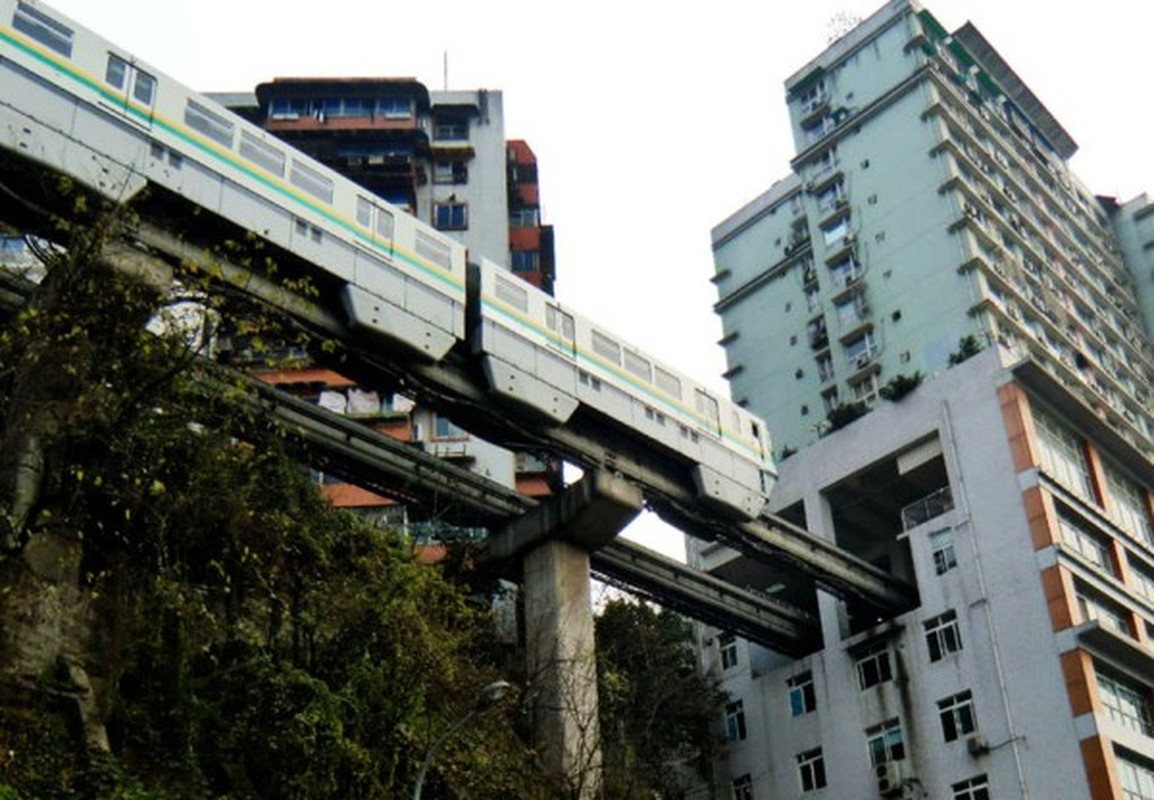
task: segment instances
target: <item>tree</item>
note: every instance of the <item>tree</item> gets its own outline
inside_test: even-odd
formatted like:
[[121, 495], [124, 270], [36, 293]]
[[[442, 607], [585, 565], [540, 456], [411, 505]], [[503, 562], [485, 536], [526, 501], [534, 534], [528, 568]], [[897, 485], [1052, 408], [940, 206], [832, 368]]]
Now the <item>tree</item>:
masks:
[[[428, 746], [471, 706], [476, 689], [497, 677], [499, 658], [486, 611], [433, 568], [416, 563], [409, 543], [326, 504], [274, 425], [223, 401], [219, 375], [200, 358], [204, 338], [188, 332], [188, 299], [209, 317], [227, 308], [193, 272], [178, 273], [179, 284], [164, 285], [127, 276], [109, 265], [107, 244], [131, 223], [120, 210], [90, 226], [61, 225], [65, 247], [44, 249], [47, 273], [32, 299], [0, 327], [0, 515], [4, 520], [0, 578], [0, 797], [273, 798], [405, 796]], [[535, 798], [542, 783], [520, 735], [516, 702], [479, 717], [441, 750], [430, 773], [428, 796]]]
[[715, 680], [704, 675], [697, 666], [689, 623], [677, 614], [634, 600], [616, 599], [609, 602], [596, 620], [605, 796], [622, 800], [682, 797], [694, 770], [703, 775], [711, 761], [717, 745], [713, 732], [727, 699]]

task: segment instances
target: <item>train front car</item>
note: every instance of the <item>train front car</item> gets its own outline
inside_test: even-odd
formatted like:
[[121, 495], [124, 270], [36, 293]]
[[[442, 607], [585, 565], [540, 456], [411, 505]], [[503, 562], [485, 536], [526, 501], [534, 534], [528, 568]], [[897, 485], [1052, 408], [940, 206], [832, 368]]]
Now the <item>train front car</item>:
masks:
[[[439, 359], [464, 335], [465, 261], [464, 247], [202, 95], [196, 93], [45, 5], [31, 0], [0, 0], [0, 147], [96, 191], [113, 202], [127, 202], [149, 183], [191, 209], [203, 210], [282, 249], [322, 286], [338, 287], [351, 326], [426, 358]], [[135, 209], [145, 220], [151, 208], [145, 203]]]
[[669, 368], [568, 309], [548, 295], [487, 261], [475, 266], [478, 288], [471, 337], [474, 351], [481, 359], [491, 392], [554, 423], [566, 423], [580, 406], [613, 423], [622, 434], [638, 436], [688, 460], [700, 501], [739, 517], [755, 518], [762, 512], [774, 473], [768, 434], [760, 420], [676, 371]]

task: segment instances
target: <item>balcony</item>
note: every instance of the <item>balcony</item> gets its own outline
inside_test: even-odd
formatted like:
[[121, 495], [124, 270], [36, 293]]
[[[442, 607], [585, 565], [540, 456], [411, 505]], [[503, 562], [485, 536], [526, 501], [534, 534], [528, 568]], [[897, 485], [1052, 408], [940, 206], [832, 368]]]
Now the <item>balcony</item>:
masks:
[[901, 513], [903, 531], [909, 530], [949, 511], [954, 508], [952, 493], [949, 486], [945, 486], [922, 498], [909, 504], [902, 508]]

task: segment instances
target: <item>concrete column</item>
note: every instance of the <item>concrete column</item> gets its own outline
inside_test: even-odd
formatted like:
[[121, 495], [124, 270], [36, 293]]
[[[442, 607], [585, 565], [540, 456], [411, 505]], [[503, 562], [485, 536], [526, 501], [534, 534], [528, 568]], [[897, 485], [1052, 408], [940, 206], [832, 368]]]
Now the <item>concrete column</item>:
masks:
[[589, 553], [608, 543], [639, 513], [644, 501], [638, 488], [607, 472], [594, 471], [559, 495], [516, 520], [489, 540], [489, 557], [501, 559], [521, 557], [528, 675], [534, 694], [534, 738], [547, 770], [559, 780], [565, 798], [592, 800], [601, 797], [601, 763], [593, 616], [591, 606]]
[[593, 618], [591, 604], [588, 552], [564, 541], [550, 541], [539, 546], [524, 557], [524, 598], [526, 641], [529, 677], [535, 689], [533, 733], [547, 771], [561, 780], [570, 797], [591, 800], [601, 797], [601, 760]]

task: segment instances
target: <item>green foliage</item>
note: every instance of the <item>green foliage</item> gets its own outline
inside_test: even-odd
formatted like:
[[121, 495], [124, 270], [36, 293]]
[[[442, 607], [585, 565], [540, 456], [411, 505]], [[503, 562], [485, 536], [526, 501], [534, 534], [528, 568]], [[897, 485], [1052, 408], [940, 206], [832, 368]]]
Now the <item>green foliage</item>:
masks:
[[[91, 751], [78, 733], [75, 688], [0, 689], [0, 798], [349, 798], [406, 796], [427, 747], [471, 706], [476, 689], [499, 676], [488, 614], [433, 568], [418, 565], [408, 543], [327, 505], [287, 447], [287, 437], [266, 421], [228, 404], [217, 373], [198, 359], [204, 338], [187, 327], [224, 309], [189, 272], [176, 289], [125, 277], [95, 259], [106, 239], [80, 231], [67, 250], [48, 254], [49, 272], [36, 297], [0, 329], [0, 502], [12, 534], [0, 559], [0, 615], [18, 638], [16, 595], [9, 592], [29, 541], [56, 536], [79, 549], [76, 608], [64, 608], [63, 625], [81, 629], [81, 652], [72, 653], [92, 680], [98, 725], [107, 732], [112, 752]], [[482, 714], [440, 751], [428, 781], [429, 790], [459, 798], [537, 798], [541, 782], [512, 705]], [[11, 489], [31, 432], [43, 459], [32, 503], [17, 516]], [[243, 326], [249, 341], [263, 329], [250, 319]], [[13, 656], [5, 638], [0, 637], [0, 661]]]
[[949, 355], [948, 362], [951, 367], [962, 363], [979, 352], [983, 349], [977, 338], [971, 334], [959, 338], [958, 349]]
[[605, 796], [625, 800], [682, 796], [688, 771], [704, 774], [716, 746], [711, 730], [720, 716], [726, 699], [716, 681], [703, 675], [697, 667], [689, 624], [677, 614], [634, 601], [612, 600], [596, 620]]
[[883, 399], [893, 402], [897, 402], [916, 389], [921, 383], [923, 378], [920, 371], [915, 371], [912, 375], [898, 374], [878, 390], [879, 394]]
[[836, 431], [848, 425], [868, 413], [870, 409], [863, 401], [840, 404], [829, 412], [826, 419], [828, 424], [827, 432]]

